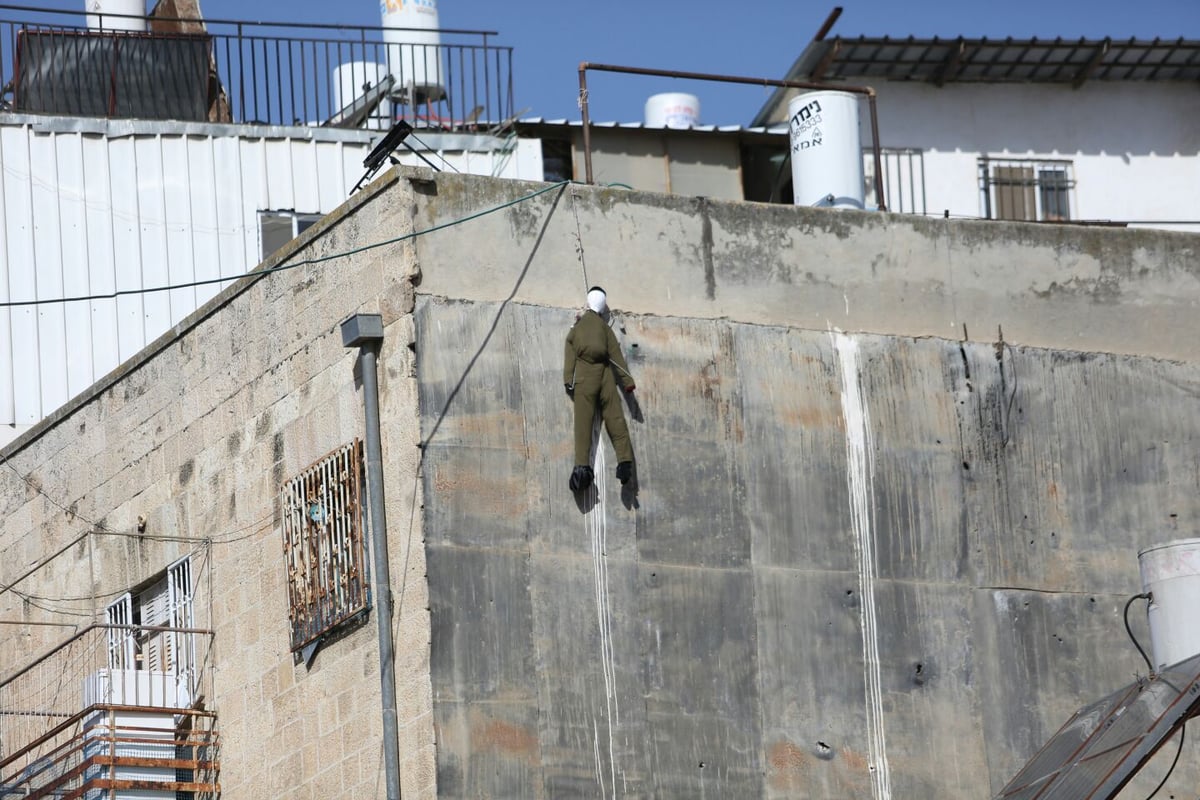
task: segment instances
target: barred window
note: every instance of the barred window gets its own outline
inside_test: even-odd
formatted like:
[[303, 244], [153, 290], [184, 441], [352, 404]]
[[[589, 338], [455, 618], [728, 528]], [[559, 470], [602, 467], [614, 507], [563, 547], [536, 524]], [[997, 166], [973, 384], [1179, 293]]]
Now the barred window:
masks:
[[281, 495], [283, 545], [291, 627], [291, 649], [295, 653], [336, 627], [364, 614], [370, 606], [370, 601], [364, 542], [363, 475], [362, 443], [356, 440], [326, 456], [283, 485]]
[[979, 168], [985, 215], [989, 219], [1039, 221], [1065, 221], [1071, 219], [1070, 196], [1075, 186], [1071, 162], [1063, 160], [1020, 160], [981, 158]]

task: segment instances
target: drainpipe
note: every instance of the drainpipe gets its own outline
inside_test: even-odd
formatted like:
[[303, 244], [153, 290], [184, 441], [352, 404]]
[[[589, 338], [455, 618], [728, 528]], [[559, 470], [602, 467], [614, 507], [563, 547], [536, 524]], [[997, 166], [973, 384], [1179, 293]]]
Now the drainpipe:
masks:
[[382, 317], [378, 314], [356, 314], [342, 323], [341, 328], [344, 347], [359, 347], [366, 421], [367, 480], [374, 570], [372, 584], [377, 613], [384, 747], [388, 800], [400, 800], [397, 705], [394, 668], [394, 649], [391, 630], [392, 608], [383, 484], [377, 366], [378, 351], [383, 340]]

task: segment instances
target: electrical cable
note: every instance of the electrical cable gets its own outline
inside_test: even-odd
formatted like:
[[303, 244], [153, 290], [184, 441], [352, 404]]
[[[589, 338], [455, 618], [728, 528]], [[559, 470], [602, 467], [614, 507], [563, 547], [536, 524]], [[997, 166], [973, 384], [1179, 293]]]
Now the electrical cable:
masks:
[[1154, 790], [1149, 794], [1145, 800], [1152, 800], [1163, 787], [1171, 775], [1179, 760], [1183, 748], [1186, 730], [1186, 721], [1180, 726], [1179, 733], [1179, 740], [1176, 754], [1167, 772]]
[[441, 150], [435, 150], [419, 138], [413, 132], [409, 132], [408, 137], [413, 139], [424, 147], [429, 151], [434, 153], [444, 164], [456, 173], [461, 174], [461, 171], [459, 170], [441, 154]]
[[463, 217], [400, 236], [366, 244], [356, 248], [292, 262], [281, 263], [272, 267], [242, 274], [162, 286], [133, 289], [116, 290], [110, 293], [30, 300], [0, 301], [0, 308], [28, 307], [62, 303], [109, 300], [124, 296], [141, 295], [233, 282], [246, 277], [256, 278], [300, 267], [316, 265], [336, 259], [354, 255], [374, 249], [410, 240], [471, 221], [532, 199], [573, 182], [567, 180], [551, 184], [541, 189], [506, 202]]
[[104, 525], [95, 522], [84, 517], [73, 510], [65, 506], [43, 491], [42, 487], [33, 482], [30, 478], [20, 473], [9, 461], [7, 457], [0, 455], [0, 460], [7, 467], [30, 488], [50, 503], [64, 512], [86, 523], [94, 528], [106, 529]]
[[1135, 600], [1140, 599], [1151, 600], [1151, 593], [1142, 593], [1131, 596], [1125, 605], [1123, 615], [1125, 628], [1130, 639], [1147, 665], [1151, 675], [1155, 671], [1151, 660], [1146, 653], [1133, 633], [1130, 626], [1128, 613], [1130, 607]]
[[[90, 533], [128, 536], [160, 541], [199, 541], [208, 544], [231, 544], [272, 532], [276, 527], [272, 524], [274, 511], [242, 528], [236, 529], [220, 536], [198, 538], [154, 535], [131, 531], [114, 531], [76, 513], [53, 498], [31, 479], [23, 475], [4, 457], [0, 455], [0, 460], [28, 486], [57, 508], [91, 525], [95, 529]], [[350, 250], [279, 266], [247, 275], [261, 275], [305, 265], [316, 264], [406, 240], [464, 223], [531, 199], [568, 184], [572, 181], [561, 181], [510, 201], [452, 221], [380, 242], [372, 243]], [[84, 613], [80, 610], [49, 607], [40, 603], [70, 602], [85, 599], [92, 600], [120, 594], [124, 590], [108, 593], [94, 593], [85, 598], [62, 597], [53, 598], [21, 592], [12, 585], [0, 586], [0, 590], [12, 592], [35, 607], [47, 612], [67, 615], [90, 616], [92, 611]], [[235, 279], [225, 278], [155, 289], [118, 292], [117, 294], [141, 293], [166, 290]], [[0, 307], [106, 298], [97, 296], [36, 301], [29, 303], [0, 303]], [[240, 536], [230, 535], [250, 531]]]

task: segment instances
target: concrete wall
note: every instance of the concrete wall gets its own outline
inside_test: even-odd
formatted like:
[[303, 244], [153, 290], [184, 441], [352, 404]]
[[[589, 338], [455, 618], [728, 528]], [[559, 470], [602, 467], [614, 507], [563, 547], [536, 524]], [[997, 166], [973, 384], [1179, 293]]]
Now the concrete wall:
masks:
[[[824, 211], [764, 204], [734, 203], [569, 186], [421, 240], [422, 293], [491, 301], [505, 299], [564, 308], [581, 304], [581, 290], [596, 282], [610, 289], [613, 307], [635, 314], [719, 318], [820, 330], [831, 329], [994, 342], [1000, 337], [1013, 344], [1191, 360], [1200, 358], [1200, 320], [1195, 313], [1200, 290], [1200, 239], [1189, 234], [919, 218], [903, 215]], [[419, 206], [417, 226], [430, 227], [508, 202], [533, 185], [468, 182], [442, 175]]]
[[[559, 388], [558, 345], [573, 316], [557, 308], [428, 300], [418, 304], [418, 351], [426, 450], [424, 471], [440, 794], [446, 797], [986, 797], [998, 790], [1075, 709], [1128, 682], [1144, 665], [1122, 630], [1121, 607], [1138, 587], [1137, 549], [1191, 532], [1196, 514], [1197, 368], [1145, 359], [870, 335], [840, 336], [779, 326], [635, 315], [622, 316], [643, 419], [633, 423], [638, 491], [616, 485], [612, 450], [604, 439], [597, 458], [598, 490], [577, 501], [569, 491], [571, 409]], [[1169, 785], [1184, 788], [1200, 774], [1186, 758]], [[1138, 788], [1144, 798], [1165, 768]], [[887, 772], [890, 794], [872, 784]]]
[[[337, 324], [356, 310], [381, 311], [387, 327], [381, 376], [405, 796], [983, 796], [997, 789], [1076, 706], [1128, 682], [1141, 663], [1121, 630], [1120, 607], [1137, 586], [1136, 548], [1192, 533], [1196, 510], [1196, 239], [1190, 235], [918, 220], [413, 172], [381, 179], [273, 260], [356, 253], [241, 282], [5, 450], [0, 485], [0, 585], [9, 582], [95, 524], [130, 534], [143, 514], [153, 538], [95, 537], [107, 568], [81, 592], [87, 552], [72, 546], [20, 585], [40, 606], [0, 592], [0, 620], [63, 621], [69, 598], [116, 591], [193, 546], [211, 552], [207, 622], [216, 632], [212, 707], [220, 714], [224, 796], [383, 796], [374, 625], [327, 643], [309, 670], [291, 660], [276, 507], [279, 483], [363, 430], [353, 354], [341, 347]], [[619, 491], [606, 443], [597, 494], [577, 500], [567, 490], [570, 408], [559, 387], [562, 339], [590, 283], [607, 286], [638, 385], [638, 487]], [[6, 646], [40, 628], [0, 623], [0, 675], [38, 648]], [[1170, 786], [1196, 785], [1191, 749]]]
[[[441, 796], [572, 796], [983, 797], [998, 790], [1077, 707], [1128, 682], [1142, 665], [1122, 629], [1121, 608], [1139, 587], [1135, 555], [1141, 546], [1193, 534], [1197, 380], [1191, 308], [1194, 236], [954, 222], [714, 203], [567, 187], [421, 241], [417, 318], [439, 783]], [[607, 442], [597, 453], [598, 491], [581, 500], [568, 493], [571, 409], [558, 388], [561, 342], [585, 286], [606, 285], [639, 387], [638, 490], [616, 486]], [[428, 227], [513, 200], [519, 187], [443, 178], [423, 187], [417, 226]], [[1127, 791], [1144, 797], [1166, 769], [1157, 763]], [[1196, 767], [1186, 757], [1170, 786], [1194, 784]]]

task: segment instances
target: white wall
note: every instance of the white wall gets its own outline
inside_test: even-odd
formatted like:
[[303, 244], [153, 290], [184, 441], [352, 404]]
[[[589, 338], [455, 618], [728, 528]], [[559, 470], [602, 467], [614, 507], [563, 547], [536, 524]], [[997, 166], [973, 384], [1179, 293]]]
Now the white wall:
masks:
[[[880, 82], [876, 84], [881, 141], [884, 147], [910, 147], [923, 149], [928, 213], [975, 217], [984, 213], [979, 186], [977, 162], [978, 156], [1070, 159], [1076, 181], [1071, 210], [1074, 219], [1136, 221], [1188, 220], [1191, 226], [1153, 225], [1200, 230], [1200, 205], [1196, 201], [1200, 172], [1200, 93], [1192, 84], [1091, 82], [1074, 91], [1067, 85], [1002, 84], [950, 84], [942, 88], [922, 83]], [[864, 146], [869, 144], [869, 131], [863, 111]]]
[[[362, 162], [382, 132], [26, 117], [9, 117], [0, 130], [0, 302], [69, 297], [236, 277], [260, 263], [259, 210], [291, 210], [304, 214], [326, 214], [340, 205], [364, 172]], [[12, 439], [132, 356], [228, 285], [222, 282], [199, 287], [124, 296], [114, 299], [0, 308], [0, 445]], [[433, 163], [449, 171], [542, 180], [539, 142], [505, 142], [495, 137], [420, 134]], [[422, 165], [418, 157], [402, 146], [396, 153], [405, 164]]]

